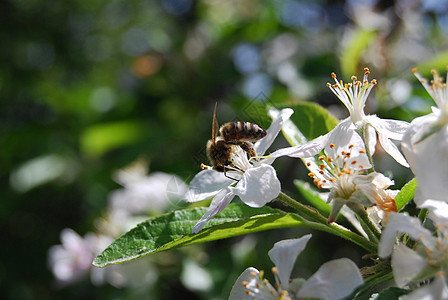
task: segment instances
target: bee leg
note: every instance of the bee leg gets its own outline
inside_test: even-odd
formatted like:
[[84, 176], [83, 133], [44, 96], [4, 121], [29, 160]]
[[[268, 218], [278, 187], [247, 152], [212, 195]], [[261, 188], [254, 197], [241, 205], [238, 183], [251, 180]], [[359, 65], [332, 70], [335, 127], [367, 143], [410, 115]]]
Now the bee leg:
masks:
[[238, 182], [239, 180], [229, 176], [229, 174], [228, 176], [225, 170], [224, 171], [224, 176], [230, 179]]
[[253, 158], [255, 159], [253, 160], [257, 160], [257, 154], [254, 149], [252, 143], [246, 141], [244, 142], [238, 142], [237, 145], [239, 146]]

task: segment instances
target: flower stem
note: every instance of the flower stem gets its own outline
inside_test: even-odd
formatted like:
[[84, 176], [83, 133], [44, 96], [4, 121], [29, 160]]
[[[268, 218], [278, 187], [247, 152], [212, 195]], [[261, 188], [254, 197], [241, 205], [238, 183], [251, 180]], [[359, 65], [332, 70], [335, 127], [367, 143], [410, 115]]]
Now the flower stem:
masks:
[[377, 244], [372, 242], [368, 240], [364, 237], [355, 233], [344, 227], [336, 223], [328, 224], [327, 219], [323, 216], [316, 210], [302, 204], [282, 192], [279, 193], [278, 199], [283, 203], [299, 212], [302, 218], [304, 218], [303, 222], [305, 223], [308, 228], [315, 229], [323, 231], [339, 236], [352, 242], [360, 246], [371, 253], [376, 253], [377, 249]]
[[368, 236], [370, 241], [374, 242], [374, 243], [378, 244], [381, 237], [381, 233], [379, 230], [368, 216], [364, 206], [358, 203], [352, 202], [348, 202], [347, 205], [357, 216], [361, 224], [361, 225]]

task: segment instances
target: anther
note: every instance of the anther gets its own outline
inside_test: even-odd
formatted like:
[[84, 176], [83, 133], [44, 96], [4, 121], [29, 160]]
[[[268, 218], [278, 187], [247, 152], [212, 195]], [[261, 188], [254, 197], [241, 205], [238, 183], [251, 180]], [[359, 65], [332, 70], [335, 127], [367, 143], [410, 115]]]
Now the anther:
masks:
[[335, 146], [335, 144], [331, 143], [330, 146], [330, 148], [334, 148]]
[[414, 74], [419, 70], [416, 68], [414, 68], [410, 71]]
[[331, 74], [332, 78], [336, 78], [337, 77], [335, 73], [333, 71]]
[[327, 160], [330, 164], [331, 163], [333, 162], [333, 159], [330, 157], [328, 157]]
[[326, 166], [324, 164], [320, 164], [322, 165], [319, 165], [319, 168], [322, 170], [324, 170]]
[[308, 167], [312, 165], [311, 164], [310, 162], [307, 162], [307, 165]]
[[321, 161], [325, 160], [325, 156], [324, 155], [320, 155], [322, 156], [319, 156], [318, 160]]
[[350, 163], [353, 165], [357, 163], [358, 162], [355, 160]]
[[365, 149], [361, 149], [360, 148], [359, 153], [363, 153], [361, 154], [366, 153], [366, 150]]

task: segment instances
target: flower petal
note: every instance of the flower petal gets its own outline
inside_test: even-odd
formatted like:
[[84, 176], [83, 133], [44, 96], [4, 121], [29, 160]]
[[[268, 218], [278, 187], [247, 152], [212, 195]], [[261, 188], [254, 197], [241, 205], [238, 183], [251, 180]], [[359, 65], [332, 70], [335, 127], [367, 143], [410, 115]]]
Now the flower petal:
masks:
[[419, 288], [411, 293], [407, 295], [400, 297], [400, 300], [429, 300], [448, 299], [448, 288], [445, 279], [440, 277], [436, 277], [431, 283], [423, 287]]
[[394, 275], [395, 281], [399, 287], [403, 287], [417, 277], [421, 272], [428, 264], [425, 259], [418, 254], [418, 253], [401, 243], [399, 243], [393, 251], [392, 256], [391, 262]]
[[396, 236], [398, 232], [405, 233], [409, 234], [410, 237], [415, 240], [419, 240], [423, 242], [425, 246], [433, 250], [435, 246], [435, 241], [430, 231], [422, 226], [419, 219], [404, 215], [392, 212], [386, 227], [383, 232], [378, 250], [379, 256], [383, 258], [388, 257], [391, 253], [396, 240]]
[[[403, 151], [411, 165], [411, 168], [415, 175], [418, 183], [415, 200], [418, 205], [423, 201], [429, 199], [443, 201], [447, 201], [446, 195], [448, 194], [448, 185], [443, 183], [448, 182], [448, 168], [444, 167], [444, 163], [448, 160], [448, 125], [443, 126], [439, 130], [424, 138], [417, 137], [419, 129], [415, 127], [418, 126], [426, 127], [432, 124], [424, 122], [433, 122], [429, 115], [424, 117], [419, 118], [418, 122], [412, 122], [410, 127], [403, 140], [402, 147]], [[414, 143], [415, 138], [420, 141]]]
[[409, 167], [409, 165], [404, 157], [398, 149], [398, 147], [385, 135], [381, 133], [378, 133], [379, 141], [381, 145], [385, 151], [387, 153], [399, 163], [405, 167]]
[[366, 117], [368, 123], [372, 125], [378, 133], [384, 135], [390, 139], [401, 141], [404, 135], [410, 124], [407, 122], [399, 120], [381, 119], [374, 115], [370, 115]]
[[[430, 219], [434, 221], [435, 224], [443, 224], [448, 223], [448, 203], [434, 200], [427, 200], [419, 207], [424, 208], [428, 208], [429, 210], [429, 215]], [[442, 230], [445, 229], [442, 226]]]
[[253, 207], [261, 207], [277, 197], [281, 190], [280, 182], [277, 177], [275, 169], [269, 165], [263, 164], [258, 167], [251, 168], [244, 173], [242, 178], [234, 188], [231, 188], [234, 194], [239, 196], [246, 205]]
[[363, 284], [363, 279], [355, 263], [349, 259], [345, 258], [333, 260], [322, 265], [314, 275], [305, 282], [297, 295], [297, 298], [315, 298], [328, 300], [341, 299], [351, 294], [355, 289], [357, 287]]
[[252, 267], [249, 267], [240, 275], [234, 284], [230, 293], [229, 300], [242, 300], [265, 299], [276, 299], [274, 294], [277, 293], [270, 283], [265, 284], [260, 278], [258, 270]]
[[280, 282], [281, 285], [284, 290], [288, 290], [291, 273], [298, 255], [303, 251], [307, 243], [312, 236], [310, 233], [298, 239], [293, 239], [283, 240], [278, 242], [274, 244], [273, 248], [268, 252], [270, 258], [277, 268]]
[[309, 142], [299, 146], [283, 148], [276, 151], [270, 154], [268, 159], [272, 158], [274, 159], [283, 156], [288, 156], [298, 158], [306, 158], [314, 156], [321, 152], [325, 145], [328, 139], [328, 135], [324, 135], [317, 138]]
[[230, 189], [228, 188], [220, 191], [213, 199], [209, 207], [203, 217], [197, 222], [192, 231], [194, 233], [198, 233], [206, 223], [220, 212], [231, 202], [234, 197], [234, 195]]
[[272, 144], [275, 139], [279, 133], [283, 125], [284, 121], [288, 120], [294, 112], [291, 108], [287, 108], [280, 111], [273, 109], [269, 109], [269, 115], [274, 119], [270, 126], [266, 131], [267, 135], [263, 138], [255, 143], [254, 148], [255, 152], [259, 155], [263, 155]]
[[234, 181], [224, 176], [224, 174], [213, 170], [203, 170], [197, 174], [190, 183], [188, 190], [184, 196], [184, 200], [188, 202], [195, 202], [212, 198], [213, 197], [224, 188], [235, 182]]

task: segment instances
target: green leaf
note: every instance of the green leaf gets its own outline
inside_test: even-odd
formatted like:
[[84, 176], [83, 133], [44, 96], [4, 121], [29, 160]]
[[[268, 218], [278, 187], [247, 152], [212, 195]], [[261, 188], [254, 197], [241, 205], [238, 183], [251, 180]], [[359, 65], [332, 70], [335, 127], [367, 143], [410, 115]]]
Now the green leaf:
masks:
[[197, 234], [192, 234], [192, 228], [208, 208], [196, 208], [176, 211], [152, 218], [138, 225], [116, 240], [94, 259], [93, 264], [98, 267], [121, 263], [133, 260], [145, 255], [179, 247], [227, 238], [265, 230], [279, 228], [304, 226], [299, 216], [282, 212], [268, 207], [258, 208], [251, 208], [242, 203], [231, 204], [207, 223], [205, 227]]
[[319, 192], [318, 192], [308, 183], [304, 181], [300, 180], [294, 180], [294, 184], [296, 187], [300, 192], [305, 199], [322, 214], [326, 217], [328, 217], [331, 211], [331, 206], [324, 201], [319, 195]]
[[397, 211], [399, 211], [410, 201], [414, 198], [415, 191], [417, 184], [415, 178], [403, 186], [403, 187], [396, 197], [395, 200], [397, 207]]
[[361, 70], [358, 70], [359, 66], [361, 62], [360, 59], [364, 52], [369, 46], [372, 40], [376, 38], [377, 32], [369, 30], [361, 29], [356, 29], [353, 33], [341, 52], [341, 67], [344, 78], [349, 79], [352, 75], [356, 75]]
[[317, 104], [309, 102], [301, 102], [288, 107], [293, 108], [294, 113], [289, 120], [285, 122], [282, 131], [289, 143], [293, 146], [301, 145], [319, 136], [327, 133], [333, 129], [340, 121], [333, 116], [324, 108]]
[[117, 122], [99, 124], [88, 127], [81, 135], [80, 144], [82, 152], [89, 156], [95, 157], [100, 156], [111, 150], [124, 146], [132, 144], [140, 140], [144, 139], [147, 135], [148, 128], [142, 121], [121, 121]]

